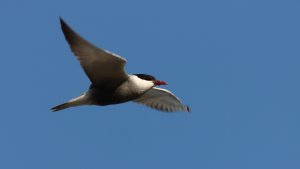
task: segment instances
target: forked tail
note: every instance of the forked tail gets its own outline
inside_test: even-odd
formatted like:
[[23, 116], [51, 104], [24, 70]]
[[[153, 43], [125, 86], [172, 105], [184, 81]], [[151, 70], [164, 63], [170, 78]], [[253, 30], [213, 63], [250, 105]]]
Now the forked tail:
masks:
[[79, 106], [84, 105], [88, 105], [92, 103], [89, 97], [90, 96], [85, 93], [84, 94], [80, 96], [70, 100], [70, 101], [67, 102], [59, 105], [52, 108], [50, 109], [54, 112], [58, 111], [71, 107]]
[[68, 103], [68, 102], [61, 104], [50, 109], [54, 112], [59, 111], [70, 107]]

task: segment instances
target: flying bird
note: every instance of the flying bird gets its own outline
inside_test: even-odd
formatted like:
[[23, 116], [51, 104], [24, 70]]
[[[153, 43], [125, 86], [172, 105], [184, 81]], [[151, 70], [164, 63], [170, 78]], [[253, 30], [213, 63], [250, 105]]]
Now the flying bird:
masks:
[[178, 97], [177, 97], [168, 90], [156, 87], [160, 85], [166, 85], [166, 82], [158, 80], [153, 76], [145, 74], [127, 74], [124, 68], [126, 63], [126, 59], [113, 53], [95, 46], [86, 40], [68, 26], [64, 20], [60, 17], [61, 28], [65, 38], [74, 54], [79, 61], [84, 71], [91, 82], [89, 89], [85, 93], [62, 104], [54, 107], [51, 110], [55, 112], [61, 110], [71, 107], [86, 105], [98, 105], [103, 106], [117, 104], [132, 101], [163, 112], [171, 112], [182, 111], [189, 112], [190, 110], [188, 106], [182, 104]]

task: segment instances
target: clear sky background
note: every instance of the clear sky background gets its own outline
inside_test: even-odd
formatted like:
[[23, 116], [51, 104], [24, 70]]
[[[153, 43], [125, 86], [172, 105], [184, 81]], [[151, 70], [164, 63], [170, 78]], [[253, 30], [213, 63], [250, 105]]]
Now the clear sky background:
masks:
[[[0, 40], [1, 58], [0, 67], [1, 85], [0, 134], [0, 168], [5, 169], [182, 169], [300, 169], [300, 75], [300, 2], [295, 0], [231, 0], [179, 1], [97, 0], [73, 1], [51, 0], [47, 1], [33, 0], [24, 1], [8, 0], [0, 0]], [[50, 108], [82, 93], [88, 88], [89, 82], [67, 44], [60, 29], [59, 16], [63, 17], [67, 23], [83, 36], [98, 46], [123, 56], [128, 60], [126, 70], [130, 73], [148, 73], [168, 82], [167, 88], [177, 95], [183, 102], [191, 107], [193, 113], [162, 113], [137, 104], [131, 103], [103, 107], [91, 106], [72, 108], [56, 113], [51, 112]]]

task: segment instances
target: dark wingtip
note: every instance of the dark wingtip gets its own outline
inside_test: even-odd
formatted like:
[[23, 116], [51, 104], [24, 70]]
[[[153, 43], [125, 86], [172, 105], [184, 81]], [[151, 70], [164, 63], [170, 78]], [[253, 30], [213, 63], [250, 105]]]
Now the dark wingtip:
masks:
[[65, 34], [67, 27], [68, 29], [68, 26], [64, 20], [60, 17], [59, 16], [61, 27], [61, 28]]
[[79, 38], [79, 34], [78, 36], [65, 21], [60, 17], [59, 20], [60, 18], [61, 29], [63, 33], [65, 38], [68, 42], [71, 46], [71, 44], [76, 42], [76, 40], [74, 39]]
[[187, 107], [187, 110], [190, 114], [191, 112], [191, 110], [189, 106], [185, 106]]
[[62, 17], [59, 17], [60, 22], [61, 26], [66, 25], [66, 24]]

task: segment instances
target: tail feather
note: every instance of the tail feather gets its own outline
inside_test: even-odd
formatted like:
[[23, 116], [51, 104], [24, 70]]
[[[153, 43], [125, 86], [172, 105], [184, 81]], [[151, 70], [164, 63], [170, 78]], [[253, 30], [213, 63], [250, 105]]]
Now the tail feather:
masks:
[[54, 112], [59, 111], [70, 107], [68, 103], [69, 102], [65, 103], [59, 105], [52, 108], [50, 109]]
[[84, 105], [88, 105], [92, 103], [90, 99], [90, 95], [89, 95], [85, 93], [81, 95], [68, 101], [68, 102], [61, 104], [50, 109], [54, 112], [58, 111], [71, 107], [79, 106]]

